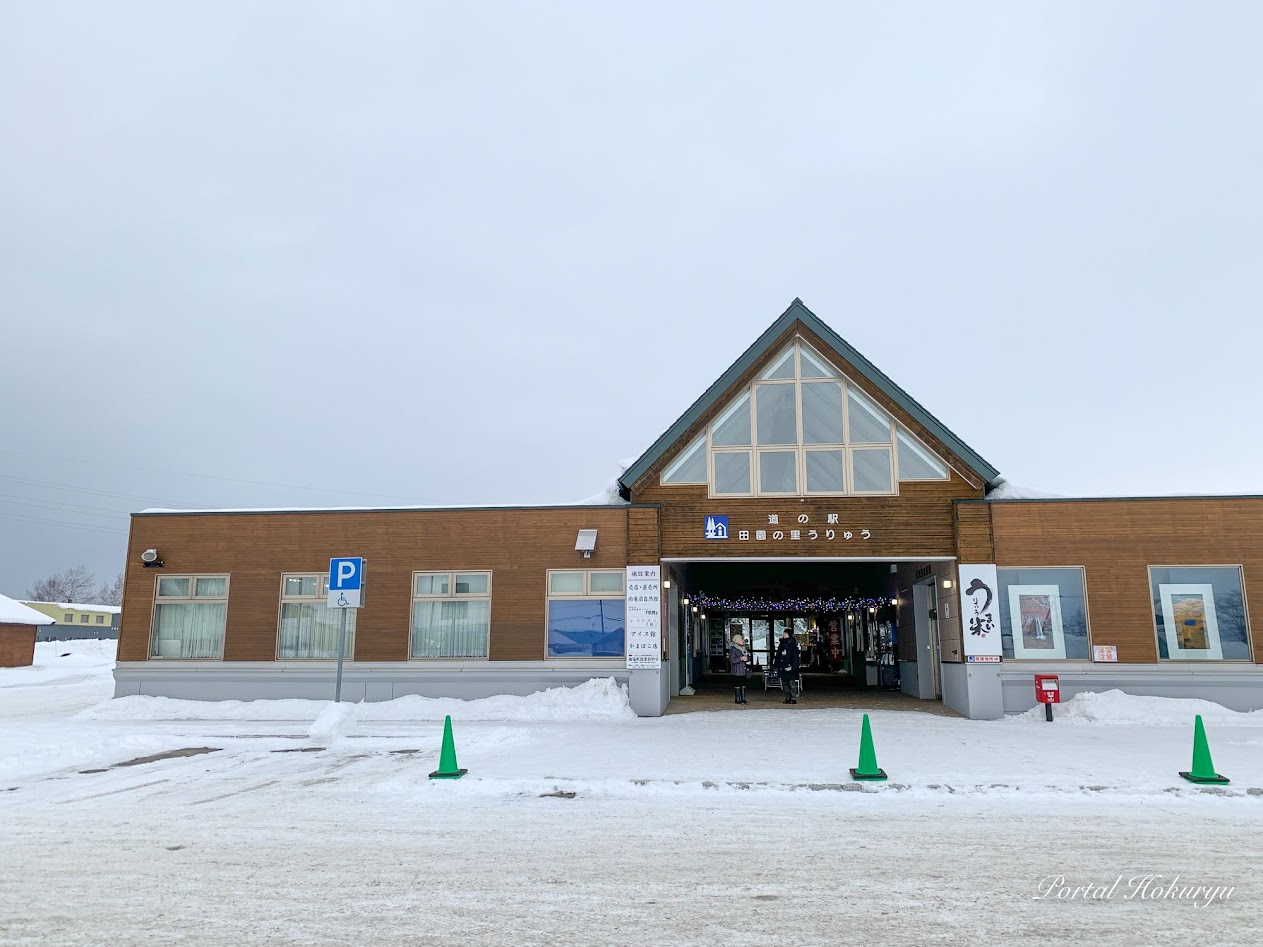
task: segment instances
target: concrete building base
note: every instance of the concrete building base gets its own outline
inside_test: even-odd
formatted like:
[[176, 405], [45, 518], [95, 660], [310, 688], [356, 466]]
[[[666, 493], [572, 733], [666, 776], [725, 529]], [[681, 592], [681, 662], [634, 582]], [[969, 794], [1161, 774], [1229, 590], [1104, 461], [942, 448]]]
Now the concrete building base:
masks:
[[[664, 675], [656, 671], [628, 671], [624, 665], [595, 662], [497, 662], [493, 668], [486, 662], [455, 662], [441, 667], [391, 663], [345, 663], [341, 697], [347, 701], [384, 701], [408, 695], [475, 699], [506, 694], [524, 696], [550, 688], [577, 686], [591, 679], [613, 678], [628, 689], [634, 710], [642, 716], [660, 716], [665, 708]], [[197, 700], [311, 699], [330, 700], [334, 694], [336, 662], [319, 661], [287, 663], [152, 661], [119, 663], [115, 669], [115, 696], [145, 695]]]
[[1046, 662], [1006, 661], [998, 666], [1003, 692], [1003, 708], [1006, 713], [1023, 712], [1035, 706], [1034, 674], [1058, 674], [1062, 702], [1067, 701], [1077, 693], [1088, 691], [1100, 692], [1117, 689], [1131, 695], [1206, 699], [1238, 711], [1263, 710], [1263, 667], [1250, 664], [1173, 664], [1095, 664], [1091, 662]]

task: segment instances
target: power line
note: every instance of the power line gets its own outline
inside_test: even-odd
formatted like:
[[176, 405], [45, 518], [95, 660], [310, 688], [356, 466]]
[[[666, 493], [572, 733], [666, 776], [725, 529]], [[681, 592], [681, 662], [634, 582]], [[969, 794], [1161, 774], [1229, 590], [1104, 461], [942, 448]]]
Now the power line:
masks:
[[30, 517], [14, 514], [0, 513], [0, 518], [8, 519], [31, 524], [56, 526], [73, 529], [126, 536], [129, 532], [126, 530], [113, 529], [97, 524], [77, 524], [56, 520]]
[[128, 494], [45, 481], [0, 474], [0, 480], [3, 480], [66, 491], [83, 493], [116, 498], [138, 500], [171, 504], [175, 506], [185, 506], [196, 507], [196, 504], [149, 496]]
[[66, 504], [55, 501], [45, 501], [23, 496], [0, 493], [0, 503], [8, 503], [12, 505], [38, 507], [64, 512], [70, 512], [82, 515], [89, 515], [101, 517], [113, 517], [126, 518], [130, 515], [126, 511], [72, 504]]
[[[269, 486], [328, 493], [344, 496], [357, 496], [417, 503], [425, 502], [415, 497], [406, 497], [343, 489], [291, 484], [279, 482], [227, 477], [215, 475], [200, 474], [192, 472], [105, 462], [104, 466], [112, 466], [118, 469], [135, 470], [153, 474], [162, 474], [225, 482], [264, 486]], [[57, 457], [53, 455], [43, 455], [63, 462], [83, 464], [90, 463], [94, 466], [103, 466], [102, 462], [96, 460], [88, 461], [78, 458]], [[0, 448], [1, 453], [17, 453], [16, 450]], [[31, 451], [21, 450], [22, 454], [29, 455]], [[173, 502], [165, 499], [159, 502]]]

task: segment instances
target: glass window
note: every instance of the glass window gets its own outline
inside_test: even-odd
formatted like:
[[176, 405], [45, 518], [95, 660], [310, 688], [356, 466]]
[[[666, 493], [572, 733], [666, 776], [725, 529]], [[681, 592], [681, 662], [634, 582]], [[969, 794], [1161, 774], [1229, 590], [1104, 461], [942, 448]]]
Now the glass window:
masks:
[[622, 598], [602, 599], [583, 598], [575, 599], [550, 600], [548, 604], [548, 657], [623, 657], [625, 652], [625, 602]]
[[890, 448], [864, 448], [852, 450], [852, 482], [854, 493], [891, 493]]
[[773, 445], [793, 445], [798, 443], [798, 435], [795, 403], [797, 386], [792, 384], [761, 384], [755, 389], [757, 428], [757, 443], [762, 446]]
[[278, 638], [278, 660], [323, 659], [337, 659], [342, 612], [347, 614], [347, 632], [343, 654], [347, 659], [354, 655], [354, 635], [357, 609], [332, 609], [327, 606], [324, 577], [317, 574], [302, 575], [286, 575], [282, 577], [282, 600]]
[[581, 595], [585, 593], [584, 583], [585, 573], [581, 571], [574, 572], [550, 572], [549, 589], [551, 595]]
[[64, 613], [63, 619], [63, 623], [74, 623], [74, 615], [71, 613]]
[[158, 596], [184, 598], [189, 596], [190, 578], [159, 578], [158, 583]]
[[844, 452], [840, 450], [808, 450], [806, 454], [806, 488], [808, 493], [845, 493], [844, 474]]
[[86, 615], [87, 614], [83, 614], [79, 616], [79, 623], [90, 623], [90, 616]]
[[839, 373], [832, 369], [826, 361], [804, 343], [800, 343], [800, 378], [819, 378], [838, 377]]
[[948, 469], [945, 464], [925, 448], [907, 432], [900, 427], [897, 432], [899, 480], [934, 480], [948, 479]]
[[455, 577], [455, 591], [457, 595], [487, 595], [489, 584], [489, 575], [485, 573], [458, 573]]
[[96, 615], [96, 624], [105, 624], [105, 615]]
[[223, 597], [226, 587], [226, 579], [219, 577], [214, 578], [197, 578], [195, 588], [195, 597], [202, 598], [216, 598]]
[[1012, 659], [1065, 659], [1088, 660], [1090, 652], [1083, 570], [1079, 568], [999, 568], [997, 573], [1003, 656]]
[[1251, 660], [1251, 651], [1244, 601], [1242, 574], [1239, 566], [1151, 567], [1149, 571], [1157, 635], [1159, 658], [1163, 660]]
[[617, 572], [590, 572], [589, 577], [589, 589], [592, 594], [605, 593], [623, 593], [624, 589], [625, 573], [621, 571]]
[[803, 440], [804, 444], [842, 444], [843, 439], [842, 384], [837, 382], [816, 382], [802, 385]]
[[888, 443], [892, 440], [891, 421], [889, 416], [855, 388], [848, 386], [849, 439], [850, 443]]
[[662, 484], [707, 484], [707, 469], [706, 440], [704, 434], [698, 438], [663, 471]]
[[[624, 572], [612, 571], [549, 572], [550, 597], [547, 604], [547, 657], [623, 657], [625, 653], [625, 621]], [[580, 591], [572, 592], [576, 585]]]
[[[156, 582], [154, 616], [151, 641], [151, 656], [162, 658], [222, 658], [227, 609], [228, 577], [161, 577]], [[196, 597], [190, 597], [190, 590], [196, 590]]]
[[751, 446], [750, 394], [748, 390], [732, 403], [717, 419], [711, 429], [711, 446]]
[[759, 493], [780, 493], [791, 494], [797, 491], [796, 469], [797, 463], [797, 451], [760, 451], [759, 456]]
[[415, 658], [487, 658], [488, 652], [491, 594], [491, 572], [471, 572], [467, 573], [417, 573], [414, 577], [414, 598], [412, 609], [410, 657]]
[[284, 576], [282, 592], [283, 597], [312, 597], [318, 595], [318, 586], [317, 575], [304, 575], [300, 576]]
[[416, 596], [444, 595], [449, 594], [450, 584], [450, 576], [446, 573], [417, 573], [414, 577], [414, 588]]
[[765, 380], [782, 379], [793, 379], [795, 375], [795, 349], [792, 345], [782, 353], [760, 377]]
[[751, 493], [750, 472], [750, 452], [742, 451], [740, 452], [722, 452], [714, 454], [715, 481], [714, 492], [718, 495], [747, 495]]

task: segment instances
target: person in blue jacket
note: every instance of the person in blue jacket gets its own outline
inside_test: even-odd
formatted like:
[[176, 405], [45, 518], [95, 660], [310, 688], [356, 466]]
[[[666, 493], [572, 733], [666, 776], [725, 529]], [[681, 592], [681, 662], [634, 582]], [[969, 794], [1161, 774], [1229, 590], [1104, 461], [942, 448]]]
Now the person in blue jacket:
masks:
[[740, 704], [748, 703], [746, 695], [746, 682], [750, 676], [749, 655], [745, 648], [744, 639], [740, 633], [733, 635], [729, 651], [730, 670], [735, 682], [735, 703]]
[[792, 634], [789, 628], [785, 628], [781, 639], [778, 643], [775, 658], [778, 678], [785, 695], [783, 703], [794, 704], [798, 702], [794, 694], [794, 684], [798, 679], [800, 672], [800, 651], [798, 643]]

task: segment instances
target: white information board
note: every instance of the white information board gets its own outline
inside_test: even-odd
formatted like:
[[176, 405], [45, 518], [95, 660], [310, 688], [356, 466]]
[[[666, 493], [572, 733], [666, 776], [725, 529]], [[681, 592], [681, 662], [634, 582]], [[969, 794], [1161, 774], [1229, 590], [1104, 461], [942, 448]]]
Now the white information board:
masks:
[[626, 614], [625, 619], [626, 665], [628, 669], [657, 669], [661, 667], [661, 570], [658, 564], [626, 567]]

